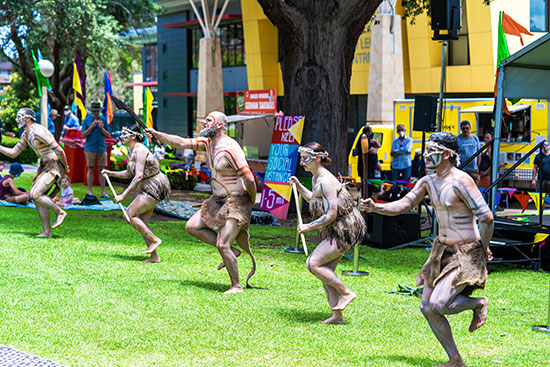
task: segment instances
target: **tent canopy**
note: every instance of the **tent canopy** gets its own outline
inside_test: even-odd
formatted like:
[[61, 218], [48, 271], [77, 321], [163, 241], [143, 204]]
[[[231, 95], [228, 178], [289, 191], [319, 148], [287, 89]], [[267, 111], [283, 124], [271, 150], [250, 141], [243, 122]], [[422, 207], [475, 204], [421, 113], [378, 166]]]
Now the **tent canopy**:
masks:
[[502, 62], [500, 67], [504, 69], [504, 74], [503, 97], [508, 98], [550, 99], [550, 33], [549, 33], [528, 45], [506, 59]]
[[[492, 104], [490, 105], [484, 105], [471, 107], [464, 109], [459, 112], [463, 113], [493, 113], [494, 109], [494, 105]], [[516, 105], [508, 105], [508, 108], [511, 113], [515, 113], [529, 108], [531, 106], [529, 105], [520, 104]]]

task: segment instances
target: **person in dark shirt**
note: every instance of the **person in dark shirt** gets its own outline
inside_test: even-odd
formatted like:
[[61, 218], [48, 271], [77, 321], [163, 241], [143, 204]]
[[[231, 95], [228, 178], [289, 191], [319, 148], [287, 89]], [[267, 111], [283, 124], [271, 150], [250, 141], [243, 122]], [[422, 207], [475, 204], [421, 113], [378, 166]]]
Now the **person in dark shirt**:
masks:
[[[363, 164], [363, 154], [361, 142], [362, 139], [359, 139], [356, 146], [356, 151], [358, 158], [358, 163], [357, 168], [358, 174], [362, 181], [364, 179]], [[372, 129], [367, 123], [362, 129], [362, 135], [365, 135], [369, 142], [372, 138], [373, 132], [372, 133]]]
[[[368, 160], [368, 179], [380, 179], [381, 166], [379, 162], [377, 152], [381, 145], [376, 139], [372, 139], [369, 141]], [[373, 185], [369, 183], [368, 186], [368, 197], [372, 198], [376, 202], [380, 191], [379, 187]]]
[[542, 192], [550, 192], [550, 142], [546, 141], [543, 146], [542, 153], [537, 154], [534, 161], [534, 167], [532, 173], [532, 183], [537, 189], [537, 169], [539, 172], [539, 179], [542, 180]]
[[411, 177], [418, 178], [420, 178], [426, 175], [426, 170], [424, 161], [422, 157], [422, 153], [421, 149], [418, 148], [415, 150], [415, 154], [413, 159], [411, 163]]

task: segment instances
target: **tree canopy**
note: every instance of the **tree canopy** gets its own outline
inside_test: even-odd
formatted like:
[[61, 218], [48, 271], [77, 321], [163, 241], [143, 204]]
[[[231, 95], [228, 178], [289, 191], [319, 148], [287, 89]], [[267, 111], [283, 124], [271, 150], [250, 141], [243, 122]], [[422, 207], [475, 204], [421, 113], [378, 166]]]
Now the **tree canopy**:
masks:
[[140, 58], [140, 52], [127, 44], [120, 34], [132, 27], [140, 27], [154, 24], [154, 17], [159, 8], [152, 0], [0, 0], [0, 24], [6, 25], [0, 31], [0, 52], [11, 61], [22, 78], [37, 85], [30, 51], [40, 49], [44, 58], [48, 59], [54, 64], [55, 70], [50, 79], [52, 91], [49, 95], [50, 103], [59, 109], [64, 105], [72, 103], [72, 95], [70, 91], [72, 84], [73, 63], [78, 55], [82, 65], [80, 71], [85, 95], [86, 93], [86, 77], [89, 67], [92, 73], [97, 74], [102, 70], [130, 74], [133, 56]]

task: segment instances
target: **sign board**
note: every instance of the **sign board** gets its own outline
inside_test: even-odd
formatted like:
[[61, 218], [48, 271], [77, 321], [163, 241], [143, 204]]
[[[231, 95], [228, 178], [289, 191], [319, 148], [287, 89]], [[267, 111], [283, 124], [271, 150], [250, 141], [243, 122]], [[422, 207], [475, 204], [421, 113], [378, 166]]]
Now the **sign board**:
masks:
[[290, 176], [294, 175], [299, 158], [298, 149], [301, 142], [305, 116], [277, 116], [274, 128], [273, 133], [266, 170], [260, 208], [268, 211], [276, 217], [280, 219], [286, 219], [291, 198], [292, 188], [288, 181]]
[[277, 111], [277, 106], [276, 104], [277, 96], [275, 89], [269, 90], [236, 91], [236, 106], [237, 114], [275, 114]]

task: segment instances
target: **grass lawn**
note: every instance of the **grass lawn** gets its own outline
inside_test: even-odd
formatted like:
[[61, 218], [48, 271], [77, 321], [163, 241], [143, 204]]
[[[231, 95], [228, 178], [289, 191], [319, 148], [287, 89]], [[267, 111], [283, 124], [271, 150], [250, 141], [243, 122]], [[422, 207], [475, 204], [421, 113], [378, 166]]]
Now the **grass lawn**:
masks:
[[[417, 272], [429, 254], [424, 249], [412, 248], [390, 251], [363, 247], [361, 268], [370, 272], [370, 276], [343, 280], [359, 296], [344, 313], [348, 324], [340, 326], [318, 324], [331, 314], [320, 282], [306, 270], [305, 256], [285, 253], [282, 248], [294, 243], [294, 228], [251, 226], [253, 248], [258, 260], [258, 270], [250, 283], [267, 289], [250, 289], [241, 294], [223, 295], [230, 283], [226, 271], [215, 271], [220, 258], [215, 249], [185, 234], [185, 222], [154, 222], [151, 229], [165, 241], [158, 251], [163, 261], [159, 264], [143, 264], [145, 245], [139, 234], [123, 221], [119, 212], [70, 211], [63, 225], [54, 231], [54, 239], [34, 239], [42, 230], [36, 210], [0, 207], [0, 314], [0, 342], [68, 366], [432, 366], [446, 361], [446, 356], [419, 310], [419, 298], [387, 294], [399, 283], [413, 286]], [[471, 335], [467, 330], [472, 317], [470, 312], [450, 317], [457, 343], [468, 366], [550, 366], [550, 336], [532, 331], [531, 325], [546, 323], [550, 275], [506, 266], [494, 267], [483, 294], [490, 298], [489, 317], [486, 325]], [[250, 261], [244, 254], [239, 261], [242, 280], [250, 268]], [[338, 270], [351, 269], [351, 262], [342, 262]], [[78, 197], [84, 186], [77, 184], [72, 186]]]

